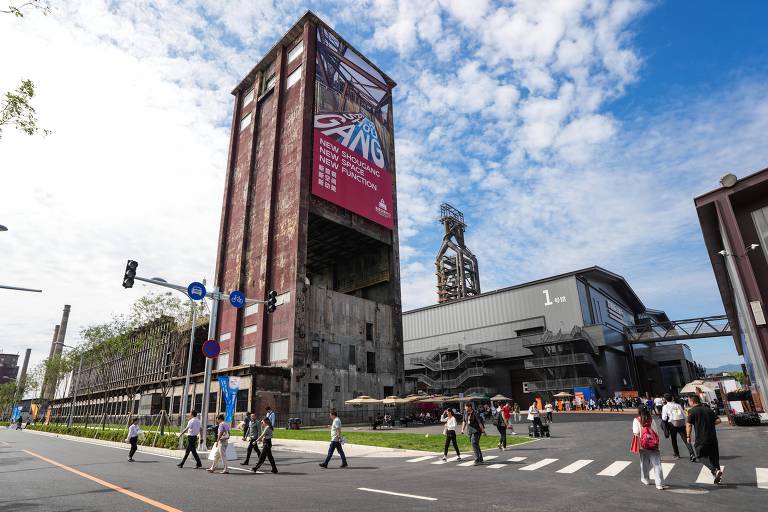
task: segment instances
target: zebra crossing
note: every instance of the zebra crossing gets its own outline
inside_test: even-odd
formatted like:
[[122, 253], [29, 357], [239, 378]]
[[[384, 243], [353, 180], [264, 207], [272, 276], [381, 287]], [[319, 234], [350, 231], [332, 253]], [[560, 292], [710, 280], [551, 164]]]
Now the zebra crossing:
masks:
[[[571, 462], [555, 458], [530, 458], [526, 456], [516, 456], [499, 460], [501, 457], [497, 455], [486, 455], [484, 467], [490, 470], [501, 470], [507, 468], [522, 471], [532, 472], [541, 470], [554, 469], [555, 474], [570, 475], [580, 473], [588, 473], [602, 477], [613, 477], [630, 475], [635, 476], [631, 471], [627, 471], [628, 467], [638, 462], [627, 460], [616, 460], [605, 466], [592, 459], [581, 459]], [[475, 465], [471, 454], [466, 454], [460, 459], [455, 456], [448, 458], [444, 461], [439, 455], [423, 456], [406, 460], [407, 463], [427, 463], [433, 465], [444, 465], [460, 467], [470, 467]], [[768, 468], [756, 467], [755, 472], [756, 488], [768, 490]], [[694, 483], [704, 485], [714, 485], [713, 477], [706, 467], [702, 466]], [[666, 481], [673, 474], [677, 463], [667, 462], [662, 462], [662, 473]], [[654, 480], [653, 472], [649, 472], [649, 479]], [[724, 464], [722, 468], [727, 477], [727, 472]], [[491, 464], [486, 464], [490, 461], [495, 461]]]

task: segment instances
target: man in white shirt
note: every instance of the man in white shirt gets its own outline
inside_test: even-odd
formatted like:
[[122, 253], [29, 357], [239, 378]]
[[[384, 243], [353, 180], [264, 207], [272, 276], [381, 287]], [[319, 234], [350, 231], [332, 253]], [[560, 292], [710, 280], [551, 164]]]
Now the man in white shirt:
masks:
[[330, 428], [331, 441], [327, 456], [324, 462], [319, 464], [320, 467], [327, 468], [329, 462], [333, 455], [334, 451], [338, 450], [342, 463], [340, 467], [344, 468], [348, 466], [345, 454], [342, 447], [341, 420], [338, 417], [336, 410], [332, 409], [330, 412], [330, 418], [332, 421]]
[[134, 462], [133, 456], [137, 450], [137, 446], [139, 435], [141, 432], [138, 425], [139, 419], [135, 418], [129, 427], [128, 431], [128, 435], [125, 441], [129, 443], [131, 446], [129, 453], [128, 460], [130, 462]]
[[198, 412], [193, 409], [190, 414], [190, 418], [185, 429], [180, 433], [180, 437], [187, 433], [187, 445], [185, 453], [181, 461], [177, 466], [181, 469], [191, 452], [196, 461], [196, 465], [195, 469], [201, 468], [202, 464], [197, 452], [198, 436], [200, 435], [201, 427], [201, 421], [197, 418]]
[[273, 428], [277, 428], [276, 419], [276, 413], [270, 408], [272, 407], [267, 407], [265, 416], [269, 421], [272, 427]]
[[661, 416], [664, 403], [664, 400], [660, 397], [656, 397], [653, 401], [656, 415]]
[[665, 422], [669, 433], [675, 458], [680, 458], [677, 441], [677, 435], [681, 437], [689, 453], [689, 457], [692, 462], [696, 460], [696, 456], [692, 446], [687, 440], [686, 435], [686, 415], [684, 410], [681, 405], [673, 400], [671, 394], [665, 394], [665, 403], [662, 408], [661, 414], [662, 422]]

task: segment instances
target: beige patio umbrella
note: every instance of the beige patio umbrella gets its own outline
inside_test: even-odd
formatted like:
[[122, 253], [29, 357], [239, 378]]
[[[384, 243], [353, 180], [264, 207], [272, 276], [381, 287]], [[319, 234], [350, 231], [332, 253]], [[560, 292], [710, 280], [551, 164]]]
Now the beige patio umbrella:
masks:
[[507, 401], [511, 400], [511, 399], [503, 395], [499, 394], [496, 395], [490, 398], [491, 401]]
[[389, 396], [380, 401], [382, 404], [387, 405], [396, 405], [401, 404], [410, 403], [410, 401], [404, 398], [401, 398], [397, 396]]
[[553, 396], [557, 398], [566, 398], [574, 396], [574, 395], [571, 394], [566, 392], [561, 392], [554, 395]]
[[371, 398], [370, 396], [362, 395], [350, 400], [345, 401], [345, 404], [350, 405], [368, 405], [381, 404], [382, 400]]
[[418, 403], [440, 403], [448, 401], [451, 397], [450, 396], [438, 395], [434, 395], [436, 396], [431, 396], [422, 398], [418, 400]]
[[419, 401], [427, 396], [423, 395], [409, 395], [404, 398], [405, 402], [403, 403], [409, 403]]

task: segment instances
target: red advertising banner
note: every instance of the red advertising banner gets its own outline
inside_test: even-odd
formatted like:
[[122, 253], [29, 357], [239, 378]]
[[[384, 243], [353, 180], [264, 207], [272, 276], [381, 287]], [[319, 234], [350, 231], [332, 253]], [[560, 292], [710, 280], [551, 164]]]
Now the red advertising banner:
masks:
[[[375, 131], [373, 137], [353, 137], [361, 147], [366, 140], [365, 148], [371, 160], [362, 157], [360, 153], [346, 147], [330, 136], [323, 133], [318, 124], [325, 128], [341, 125], [337, 122], [345, 115], [333, 114], [323, 116], [318, 114], [315, 119], [312, 186], [312, 194], [329, 201], [390, 229], [394, 229], [394, 217], [391, 174], [371, 161], [378, 158], [379, 147], [375, 145]], [[345, 114], [351, 118], [356, 114]], [[338, 129], [334, 135], [339, 135]], [[342, 137], [341, 142], [346, 142]]]

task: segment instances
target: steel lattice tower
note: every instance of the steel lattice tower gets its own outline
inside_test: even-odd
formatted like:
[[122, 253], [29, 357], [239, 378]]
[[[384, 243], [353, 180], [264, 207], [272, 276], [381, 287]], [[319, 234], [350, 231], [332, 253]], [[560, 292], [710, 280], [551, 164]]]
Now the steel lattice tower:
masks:
[[438, 302], [442, 303], [480, 294], [479, 270], [476, 256], [465, 246], [464, 233], [466, 228], [463, 213], [447, 203], [443, 203], [440, 208], [440, 221], [444, 227], [444, 234], [443, 241], [435, 261], [437, 274], [437, 284]]

